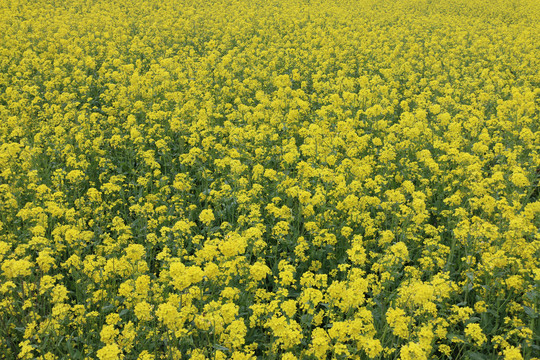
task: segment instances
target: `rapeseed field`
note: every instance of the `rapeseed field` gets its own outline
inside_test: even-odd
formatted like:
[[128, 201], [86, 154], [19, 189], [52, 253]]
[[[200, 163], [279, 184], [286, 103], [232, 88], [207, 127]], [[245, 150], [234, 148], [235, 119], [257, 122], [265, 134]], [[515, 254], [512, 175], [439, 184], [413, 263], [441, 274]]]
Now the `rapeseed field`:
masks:
[[54, 359], [145, 360], [172, 359], [404, 359], [538, 359], [540, 355], [540, 229], [540, 2], [533, 0], [197, 0], [6, 0], [0, 2], [0, 359]]

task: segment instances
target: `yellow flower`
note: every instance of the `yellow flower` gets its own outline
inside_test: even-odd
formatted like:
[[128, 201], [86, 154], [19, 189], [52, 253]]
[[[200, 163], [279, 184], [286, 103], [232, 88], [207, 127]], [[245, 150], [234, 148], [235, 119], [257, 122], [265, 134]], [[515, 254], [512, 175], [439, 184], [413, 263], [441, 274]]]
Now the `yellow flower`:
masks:
[[326, 355], [331, 348], [331, 340], [329, 336], [325, 330], [321, 328], [315, 328], [312, 332], [312, 339], [311, 352], [317, 359], [321, 359], [326, 358]]
[[102, 348], [97, 351], [97, 357], [101, 360], [118, 360], [123, 359], [123, 355], [122, 352], [118, 346], [119, 345], [113, 344], [108, 344]]
[[212, 210], [210, 209], [205, 209], [203, 210], [202, 210], [199, 216], [199, 220], [204, 224], [207, 226], [208, 226], [212, 223], [211, 222], [215, 220], [214, 214]]
[[519, 348], [513, 347], [514, 346], [510, 346], [503, 350], [504, 358], [504, 360], [523, 360], [523, 357]]
[[82, 171], [78, 170], [71, 170], [66, 176], [66, 180], [70, 181], [68, 182], [76, 183], [81, 181], [85, 178], [85, 174]]
[[404, 310], [400, 308], [389, 308], [386, 313], [386, 320], [392, 329], [393, 333], [397, 336], [403, 339], [408, 338], [409, 334], [409, 328], [414, 320], [410, 316], [406, 316], [406, 314]]
[[288, 352], [284, 354], [283, 354], [281, 358], [283, 360], [298, 360], [298, 359], [293, 353], [289, 352]]
[[126, 249], [126, 257], [133, 262], [137, 261], [141, 259], [145, 256], [145, 249], [143, 245], [139, 244], [130, 244]]
[[474, 341], [478, 346], [482, 346], [487, 340], [486, 336], [483, 334], [482, 329], [479, 324], [473, 323], [466, 325], [465, 331], [465, 335]]
[[302, 338], [302, 334], [300, 325], [294, 320], [288, 320], [282, 316], [274, 316], [266, 323], [266, 327], [269, 327], [276, 338], [276, 344], [281, 345], [281, 348], [285, 350], [289, 349], [296, 345], [300, 344]]
[[442, 344], [438, 346], [439, 351], [443, 354], [449, 357], [450, 357], [451, 353], [451, 347], [445, 344]]
[[4, 262], [1, 267], [5, 276], [9, 279], [15, 278], [21, 276], [27, 276], [31, 274], [33, 265], [30, 261], [26, 260], [15, 260], [11, 259]]
[[188, 287], [201, 281], [202, 281], [204, 274], [203, 270], [197, 266], [190, 266], [186, 267], [183, 263], [176, 261], [170, 265], [169, 273], [172, 281], [171, 281], [175, 288], [181, 291]]
[[377, 339], [369, 337], [361, 337], [360, 339], [360, 343], [365, 352], [369, 358], [374, 358], [378, 356], [383, 352], [383, 348], [379, 339]]
[[136, 304], [134, 309], [135, 315], [139, 320], [140, 321], [148, 321], [152, 320], [153, 317], [152, 312], [152, 306], [145, 301], [142, 301]]
[[59, 303], [64, 301], [68, 299], [68, 290], [64, 285], [58, 284], [52, 289], [52, 302], [55, 303]]
[[519, 187], [525, 187], [530, 186], [530, 182], [526, 176], [521, 172], [514, 172], [511, 177], [511, 180], [513, 184]]
[[400, 351], [400, 358], [403, 360], [427, 360], [427, 355], [425, 351], [420, 344], [419, 344], [415, 342], [409, 342], [409, 343], [402, 347]]
[[362, 238], [360, 235], [356, 235], [353, 239], [353, 244], [351, 248], [347, 250], [347, 253], [352, 263], [356, 265], [364, 265], [367, 259], [367, 256], [365, 248], [363, 245]]
[[110, 344], [114, 343], [115, 340], [119, 333], [119, 329], [115, 329], [114, 325], [104, 325], [100, 333], [100, 337], [102, 342], [106, 344]]
[[36, 260], [36, 262], [40, 268], [44, 273], [47, 273], [50, 269], [55, 267], [56, 261], [51, 255], [52, 252], [49, 250], [44, 250], [39, 253], [39, 254]]
[[17, 356], [20, 359], [34, 359], [34, 353], [33, 355], [34, 348], [31, 344], [29, 340], [25, 340], [19, 344], [20, 350]]
[[281, 304], [281, 307], [286, 315], [290, 318], [293, 318], [296, 312], [296, 301], [294, 300], [287, 300]]
[[255, 281], [259, 281], [263, 279], [271, 272], [270, 268], [263, 263], [259, 261], [258, 261], [251, 265], [251, 267], [250, 272], [252, 277]]
[[247, 332], [247, 328], [245, 325], [243, 320], [233, 320], [228, 326], [226, 330], [228, 336], [224, 336], [224, 343], [231, 349], [237, 349], [242, 347], [245, 343], [245, 339]]
[[151, 354], [146, 350], [143, 350], [139, 355], [137, 359], [138, 360], [155, 360], [155, 356]]

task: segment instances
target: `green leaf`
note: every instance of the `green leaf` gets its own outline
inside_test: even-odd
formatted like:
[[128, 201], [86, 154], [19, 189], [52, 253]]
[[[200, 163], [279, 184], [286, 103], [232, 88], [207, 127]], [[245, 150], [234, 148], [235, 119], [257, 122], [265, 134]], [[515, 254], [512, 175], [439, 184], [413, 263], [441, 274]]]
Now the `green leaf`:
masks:
[[534, 291], [530, 291], [526, 293], [525, 292], [525, 296], [531, 301], [535, 301], [535, 300], [538, 296], [538, 292]]
[[215, 344], [213, 345], [214, 349], [221, 351], [228, 351], [230, 350], [226, 347], [219, 344]]
[[465, 341], [465, 340], [464, 336], [452, 333], [451, 333], [447, 335], [447, 337], [449, 340], [456, 339], [463, 341]]
[[523, 308], [525, 312], [530, 318], [534, 319], [538, 318], [538, 313], [536, 312], [530, 307], [524, 305]]
[[478, 352], [474, 351], [468, 351], [466, 354], [470, 360], [486, 360], [487, 358], [486, 356]]
[[111, 311], [115, 309], [115, 306], [111, 304], [107, 304], [109, 305], [104, 305], [102, 308], [102, 312], [107, 312]]

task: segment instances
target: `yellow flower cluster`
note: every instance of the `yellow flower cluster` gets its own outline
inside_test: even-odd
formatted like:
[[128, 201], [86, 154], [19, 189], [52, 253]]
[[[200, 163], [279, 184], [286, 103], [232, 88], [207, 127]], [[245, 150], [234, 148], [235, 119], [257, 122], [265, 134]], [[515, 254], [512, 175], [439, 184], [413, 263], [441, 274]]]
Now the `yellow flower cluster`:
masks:
[[349, 0], [190, 1], [184, 0], [9, 0], [0, 3], [0, 357], [8, 359], [151, 359], [533, 359], [540, 354], [540, 47], [540, 2], [533, 0]]

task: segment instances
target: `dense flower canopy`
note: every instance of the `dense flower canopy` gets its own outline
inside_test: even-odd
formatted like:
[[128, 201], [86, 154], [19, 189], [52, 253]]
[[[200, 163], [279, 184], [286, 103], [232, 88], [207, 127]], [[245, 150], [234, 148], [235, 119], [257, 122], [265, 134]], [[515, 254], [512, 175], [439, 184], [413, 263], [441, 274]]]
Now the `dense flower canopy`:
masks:
[[533, 0], [347, 0], [196, 0], [9, 0], [0, 3], [0, 357], [26, 359], [444, 359], [530, 359], [540, 353], [540, 197], [540, 2]]

